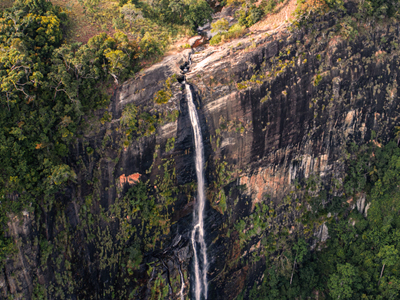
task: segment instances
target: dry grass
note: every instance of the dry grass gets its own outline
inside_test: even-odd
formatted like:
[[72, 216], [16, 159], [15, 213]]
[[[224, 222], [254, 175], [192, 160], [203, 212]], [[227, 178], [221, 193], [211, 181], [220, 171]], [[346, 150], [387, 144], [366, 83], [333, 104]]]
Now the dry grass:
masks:
[[191, 34], [189, 29], [185, 37], [182, 37], [174, 41], [173, 42], [168, 48], [168, 51], [166, 52], [164, 56], [167, 56], [176, 54], [185, 50], [188, 43], [192, 36], [191, 35]]
[[[76, 0], [51, 0], [52, 3], [61, 7], [68, 14], [70, 27], [67, 34], [67, 40], [71, 42], [80, 42], [85, 43], [92, 37], [102, 32], [105, 32], [111, 35], [115, 32], [112, 26], [112, 14], [107, 17], [102, 13], [102, 21], [97, 21], [87, 12], [85, 12], [84, 7]], [[116, 11], [114, 7], [118, 5], [118, 1], [102, 1], [99, 8], [100, 12]]]
[[[275, 8], [274, 12], [266, 15], [262, 20], [252, 26], [248, 30], [252, 33], [259, 34], [265, 32], [278, 31], [284, 28], [291, 23], [295, 11], [297, 6], [297, 0], [287, 0], [282, 3], [279, 3]], [[182, 51], [182, 46], [187, 43], [190, 38], [186, 37], [177, 41], [177, 42], [170, 46], [169, 50], [165, 55], [170, 55], [175, 54]], [[259, 2], [255, 4], [260, 4], [262, 1], [257, 1]]]
[[[98, 11], [95, 16], [87, 13], [82, 5], [76, 0], [51, 0], [53, 4], [57, 5], [64, 9], [68, 13], [70, 26], [67, 39], [70, 42], [80, 42], [85, 43], [92, 37], [100, 33], [104, 32], [111, 36], [115, 34], [115, 30], [112, 23], [113, 17], [117, 16], [119, 7], [118, 6], [118, 0], [102, 0], [98, 7]], [[188, 28], [187, 32], [182, 32], [185, 36], [177, 39], [176, 41], [172, 41], [172, 45], [168, 48], [174, 52], [178, 52], [182, 50], [181, 45], [185, 45], [190, 37], [190, 31]], [[151, 62], [148, 62], [144, 65], [151, 64]], [[130, 37], [129, 33], [127, 37]]]
[[[115, 32], [112, 22], [114, 16], [118, 15], [118, 0], [101, 0], [96, 13], [95, 14], [91, 14], [86, 11], [81, 3], [77, 0], [49, 0], [55, 5], [59, 6], [67, 13], [69, 22], [68, 23], [66, 42], [80, 42], [84, 44], [92, 37], [101, 33], [104, 32], [111, 36], [113, 36]], [[175, 37], [164, 56], [177, 53], [183, 50], [191, 35], [190, 29], [182, 29], [180, 36]], [[0, 0], [0, 9], [11, 7], [14, 1], [15, 0]], [[156, 59], [142, 62], [144, 67], [151, 65], [156, 61], [160, 61], [160, 57]]]
[[[79, 42], [86, 43], [92, 37], [102, 32], [112, 35], [115, 33], [112, 24], [112, 19], [118, 8], [118, 0], [102, 0], [99, 6], [98, 13], [102, 20], [96, 19], [87, 12], [85, 12], [84, 7], [76, 0], [49, 0], [54, 4], [59, 6], [68, 14], [69, 20], [69, 27], [67, 33], [67, 42]], [[250, 32], [256, 33], [261, 32], [279, 30], [288, 24], [292, 15], [296, 8], [296, 0], [287, 0], [276, 6], [274, 12], [265, 16], [264, 19], [249, 28]], [[187, 44], [190, 37], [190, 32], [186, 32], [185, 37], [181, 37], [172, 42], [164, 56], [175, 54], [184, 50], [184, 45]], [[3, 8], [11, 7], [14, 0], [0, 0], [0, 9]]]
[[15, 0], [0, 0], [0, 9], [2, 9], [6, 8], [11, 7], [14, 1]]
[[[111, 35], [115, 32], [112, 26], [112, 19], [117, 10], [114, 8], [118, 6], [118, 0], [102, 0], [99, 6], [99, 15], [101, 15], [101, 21], [96, 21], [89, 13], [85, 12], [84, 7], [76, 0], [50, 0], [54, 5], [58, 5], [68, 14], [69, 20], [69, 27], [67, 33], [67, 40], [71, 42], [80, 42], [85, 43], [92, 37], [102, 32], [105, 32]], [[14, 1], [15, 0], [0, 0], [0, 9], [11, 7]]]
[[264, 19], [250, 27], [250, 31], [264, 31], [277, 30], [282, 27], [285, 27], [286, 24], [290, 23], [293, 18], [293, 14], [297, 6], [297, 0], [287, 0], [282, 3], [280, 3], [275, 7], [274, 12], [266, 15]]

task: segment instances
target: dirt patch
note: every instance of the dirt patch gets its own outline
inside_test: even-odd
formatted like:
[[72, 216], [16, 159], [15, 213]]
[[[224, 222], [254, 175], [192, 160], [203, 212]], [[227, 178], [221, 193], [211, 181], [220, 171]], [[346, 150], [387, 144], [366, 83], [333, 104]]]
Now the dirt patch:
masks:
[[99, 11], [102, 11], [102, 21], [94, 19], [77, 0], [51, 0], [52, 3], [59, 6], [68, 14], [69, 20], [69, 27], [67, 33], [67, 40], [71, 42], [79, 42], [86, 43], [90, 38], [103, 32], [104, 32], [112, 36], [115, 32], [112, 25], [112, 15], [107, 13], [119, 4], [113, 1], [100, 4]]
[[130, 185], [134, 184], [138, 182], [141, 176], [141, 174], [137, 173], [136, 173], [126, 176], [123, 173], [119, 178], [119, 184], [121, 188], [123, 187], [125, 183], [128, 183]]
[[248, 29], [251, 31], [263, 31], [278, 30], [283, 27], [289, 24], [294, 19], [293, 15], [297, 6], [297, 0], [287, 0], [278, 4], [275, 8], [274, 13], [270, 13], [265, 16], [261, 21], [255, 24]]

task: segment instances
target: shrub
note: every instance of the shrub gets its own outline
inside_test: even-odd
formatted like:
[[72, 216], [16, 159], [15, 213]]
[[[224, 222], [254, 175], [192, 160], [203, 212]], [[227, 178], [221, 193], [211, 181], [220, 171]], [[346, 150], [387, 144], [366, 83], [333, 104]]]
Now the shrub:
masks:
[[221, 18], [223, 19], [218, 20], [215, 22], [211, 24], [212, 29], [211, 32], [224, 32], [228, 31], [229, 27], [229, 22], [225, 18]]
[[191, 48], [190, 44], [186, 43], [186, 44], [180, 46], [180, 48], [184, 49], [188, 49]]
[[133, 4], [129, 3], [124, 5], [120, 8], [120, 12], [124, 17], [124, 19], [131, 23], [131, 24], [137, 20], [142, 19], [143, 19], [143, 16], [142, 11]]
[[159, 39], [148, 32], [146, 32], [139, 43], [141, 51], [141, 57], [144, 58], [149, 58], [155, 56], [159, 56], [163, 54], [165, 48], [163, 43], [162, 42], [161, 44]]
[[273, 13], [274, 10], [277, 4], [277, 1], [275, 0], [269, 0], [267, 1], [263, 1], [261, 5], [262, 8], [265, 14], [272, 13]]
[[318, 73], [315, 77], [313, 84], [314, 86], [318, 86], [318, 85], [322, 79], [322, 76], [319, 74]]
[[221, 32], [214, 36], [210, 41], [210, 45], [216, 45], [222, 42], [241, 37], [244, 33], [246, 28], [237, 23], [233, 25], [232, 25], [227, 32]]
[[210, 45], [216, 45], [220, 43], [222, 38], [220, 37], [222, 37], [220, 33], [216, 34], [218, 35], [213, 36], [210, 40]]
[[237, 10], [237, 15], [239, 15], [238, 21], [240, 25], [247, 27], [249, 27], [253, 25], [261, 19], [264, 13], [261, 8], [254, 6], [256, 5], [252, 5], [248, 8], [244, 3], [242, 7], [238, 12]]
[[237, 23], [231, 26], [226, 34], [224, 34], [226, 39], [232, 39], [237, 38], [243, 35], [246, 28], [245, 27], [240, 25], [240, 24]]
[[158, 104], [163, 104], [167, 103], [172, 96], [172, 93], [169, 91], [164, 90], [160, 90], [156, 93], [155, 98], [155, 102]]

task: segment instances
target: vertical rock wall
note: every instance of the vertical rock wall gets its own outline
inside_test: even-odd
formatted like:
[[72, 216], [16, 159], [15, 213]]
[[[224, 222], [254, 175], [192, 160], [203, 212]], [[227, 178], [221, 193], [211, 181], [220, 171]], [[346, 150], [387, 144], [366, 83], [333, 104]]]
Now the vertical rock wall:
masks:
[[[200, 49], [192, 56], [193, 64], [186, 78], [195, 91], [205, 147], [208, 207], [205, 220], [209, 259], [210, 299], [233, 299], [245, 288], [261, 279], [265, 258], [255, 261], [250, 256], [262, 247], [257, 236], [244, 246], [239, 241], [239, 233], [234, 226], [238, 221], [254, 212], [257, 203], [264, 203], [267, 198], [279, 205], [293, 189], [295, 183], [316, 176], [324, 189], [330, 189], [334, 180], [340, 182], [345, 174], [346, 145], [351, 142], [361, 144], [376, 136], [383, 142], [392, 137], [392, 129], [398, 123], [399, 109], [397, 79], [400, 57], [397, 49], [399, 32], [396, 24], [368, 28], [353, 40], [344, 38], [334, 25], [337, 20], [336, 15], [328, 15], [314, 20], [311, 27], [299, 30], [253, 34], [218, 47]], [[9, 233], [17, 243], [16, 254], [8, 260], [0, 275], [0, 288], [3, 298], [12, 295], [19, 299], [28, 299], [43, 292], [52, 298], [89, 299], [129, 298], [142, 299], [178, 299], [181, 286], [181, 270], [184, 277], [186, 298], [190, 296], [191, 267], [192, 252], [189, 242], [196, 184], [193, 160], [193, 140], [184, 92], [180, 81], [183, 75], [180, 68], [187, 62], [188, 52], [168, 58], [125, 83], [116, 91], [108, 112], [113, 115], [111, 122], [100, 122], [106, 111], [97, 112], [72, 148], [69, 160], [76, 170], [78, 181], [59, 195], [57, 205], [48, 210], [11, 217]], [[142, 220], [130, 220], [128, 215], [115, 221], [104, 217], [138, 180], [149, 184], [156, 201], [169, 201], [166, 190], [170, 189], [174, 200], [162, 210], [162, 230], [153, 247], [141, 246], [145, 251], [138, 266], [128, 272], [126, 261], [131, 252], [118, 256], [115, 249], [129, 249], [141, 240], [127, 239], [123, 248], [115, 248], [124, 223], [130, 228], [141, 228]], [[127, 104], [133, 104], [153, 116], [165, 116], [179, 110], [179, 118], [157, 124], [155, 132], [138, 136], [125, 143], [127, 132], [120, 122]], [[170, 85], [172, 96], [165, 105], [154, 104], [155, 95], [175, 73], [177, 80]], [[323, 226], [314, 229], [323, 240], [328, 234]], [[282, 218], [281, 222], [290, 229], [292, 220]], [[163, 186], [167, 176], [170, 180], [167, 189]], [[358, 206], [367, 207], [365, 198]], [[166, 145], [174, 140], [172, 150]], [[388, 43], [379, 42], [384, 36]], [[88, 154], [88, 147], [95, 150]], [[341, 194], [333, 188], [333, 193]]]

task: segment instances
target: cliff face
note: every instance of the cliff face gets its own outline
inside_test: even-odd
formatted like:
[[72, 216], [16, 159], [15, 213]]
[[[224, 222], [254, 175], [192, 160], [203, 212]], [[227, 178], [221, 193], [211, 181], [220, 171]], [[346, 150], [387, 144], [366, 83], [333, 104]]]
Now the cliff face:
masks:
[[[196, 48], [188, 74], [182, 71], [188, 62], [190, 50], [168, 58], [125, 83], [116, 91], [108, 111], [100, 111], [86, 121], [87, 127], [71, 150], [70, 160], [78, 175], [78, 181], [60, 194], [58, 204], [43, 211], [13, 217], [9, 224], [10, 234], [17, 243], [17, 252], [7, 263], [0, 278], [0, 289], [4, 297], [11, 295], [21, 299], [28, 299], [46, 291], [51, 298], [92, 299], [120, 298], [145, 299], [161, 298], [178, 299], [183, 280], [185, 297], [190, 297], [192, 249], [189, 244], [196, 185], [192, 131], [182, 82], [184, 78], [192, 87], [199, 112], [205, 150], [208, 207], [205, 220], [209, 262], [209, 299], [234, 299], [245, 288], [260, 280], [265, 267], [260, 231], [245, 242], [240, 242], [236, 222], [253, 214], [259, 202], [276, 208], [275, 226], [300, 230], [291, 216], [279, 213], [287, 195], [294, 192], [301, 199], [302, 191], [295, 190], [295, 184], [317, 177], [320, 191], [330, 190], [324, 201], [342, 192], [334, 186], [344, 178], [348, 143], [362, 144], [376, 136], [381, 141], [388, 141], [399, 114], [397, 78], [400, 60], [398, 24], [384, 25], [363, 29], [358, 36], [346, 36], [346, 32], [338, 32], [336, 15], [327, 15], [312, 20], [310, 27], [274, 32], [258, 32], [218, 47]], [[133, 211], [124, 195], [131, 187], [140, 186], [139, 182], [146, 183], [147, 193], [144, 203], [155, 202], [149, 209], [152, 222], [143, 218], [148, 204], [140, 204], [140, 211]], [[327, 239], [326, 226], [311, 227], [318, 239]], [[128, 121], [134, 122], [139, 134], [131, 133]], [[131, 116], [126, 113], [132, 104], [139, 110]], [[158, 96], [161, 104], [154, 103]], [[251, 224], [244, 231], [252, 230]]]

